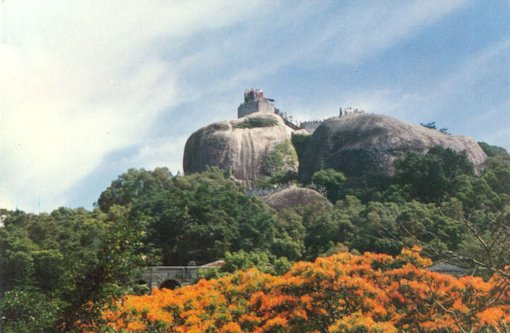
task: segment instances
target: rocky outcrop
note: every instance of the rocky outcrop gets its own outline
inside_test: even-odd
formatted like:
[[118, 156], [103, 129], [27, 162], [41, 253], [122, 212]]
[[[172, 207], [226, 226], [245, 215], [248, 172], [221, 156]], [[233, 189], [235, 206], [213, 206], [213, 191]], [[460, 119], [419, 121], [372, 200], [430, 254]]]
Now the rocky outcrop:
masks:
[[311, 189], [303, 188], [295, 186], [290, 187], [262, 197], [260, 199], [276, 210], [289, 209], [299, 207], [303, 207], [311, 205], [318, 205], [333, 206], [328, 200], [318, 192]]
[[478, 174], [481, 170], [482, 166], [487, 157], [476, 141], [468, 137], [447, 135], [436, 130], [412, 124], [386, 116], [373, 114], [353, 113], [325, 120], [306, 141], [306, 145], [300, 153], [300, 161], [301, 165], [300, 174], [302, 180], [308, 181], [313, 173], [322, 168], [332, 168], [343, 172], [350, 176], [373, 175], [392, 175], [394, 171], [394, 160], [403, 157], [408, 151], [415, 151], [425, 153], [434, 146], [440, 146], [458, 151], [465, 151], [469, 159], [475, 167]]
[[209, 166], [213, 166], [230, 171], [234, 178], [243, 182], [247, 187], [251, 187], [254, 181], [262, 176], [270, 176], [279, 172], [293, 171], [297, 173], [298, 167], [297, 153], [291, 143], [292, 129], [285, 125], [283, 120], [279, 115], [257, 112], [240, 119], [215, 123], [200, 129], [191, 135], [186, 143], [183, 163], [184, 173], [201, 172]]

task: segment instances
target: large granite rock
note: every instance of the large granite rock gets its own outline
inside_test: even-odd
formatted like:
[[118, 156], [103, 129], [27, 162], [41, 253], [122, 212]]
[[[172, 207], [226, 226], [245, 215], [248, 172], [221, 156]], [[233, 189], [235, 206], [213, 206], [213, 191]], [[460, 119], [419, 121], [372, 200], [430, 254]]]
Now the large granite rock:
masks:
[[292, 186], [276, 192], [260, 197], [260, 199], [276, 210], [289, 209], [300, 207], [305, 207], [310, 205], [321, 206], [319, 205], [328, 206], [332, 206], [328, 199], [315, 190], [293, 186]]
[[300, 156], [300, 175], [303, 181], [308, 181], [313, 173], [322, 168], [331, 168], [341, 171], [350, 176], [373, 175], [392, 175], [394, 171], [394, 161], [410, 151], [415, 151], [425, 153], [434, 146], [440, 146], [458, 151], [465, 151], [469, 160], [474, 164], [477, 174], [481, 171], [482, 166], [487, 157], [476, 141], [468, 137], [447, 135], [436, 130], [398, 120], [388, 116], [380, 115], [358, 113], [360, 114], [350, 114], [325, 120], [315, 131], [308, 140]]
[[296, 152], [291, 142], [292, 129], [284, 124], [283, 120], [279, 115], [257, 112], [240, 119], [215, 123], [200, 129], [191, 135], [187, 141], [185, 147], [183, 166], [185, 173], [204, 171], [209, 166], [215, 166], [230, 171], [234, 178], [243, 182], [247, 187], [251, 187], [256, 179], [262, 176], [270, 176], [279, 172], [293, 171], [298, 172], [298, 161]]

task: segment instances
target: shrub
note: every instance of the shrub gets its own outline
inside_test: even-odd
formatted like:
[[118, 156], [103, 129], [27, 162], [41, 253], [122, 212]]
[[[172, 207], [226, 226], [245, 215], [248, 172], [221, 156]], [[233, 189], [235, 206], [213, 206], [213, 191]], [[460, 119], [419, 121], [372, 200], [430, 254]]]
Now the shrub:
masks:
[[418, 332], [504, 331], [510, 319], [510, 296], [500, 277], [494, 276], [486, 282], [476, 277], [457, 278], [427, 271], [426, 267], [432, 262], [419, 256], [418, 249], [404, 249], [399, 256], [366, 253], [362, 255], [343, 253], [324, 258], [319, 258], [314, 262], [298, 262], [284, 276], [273, 276], [254, 269], [242, 271], [217, 279], [200, 281], [195, 285], [173, 290], [154, 290], [151, 296], [129, 296], [119, 303], [119, 309], [103, 312], [109, 327], [120, 332], [161, 332], [165, 331], [186, 332], [393, 332], [401, 331]]
[[239, 123], [234, 126], [236, 128], [251, 128], [268, 127], [272, 127], [277, 125], [277, 120], [273, 118], [265, 118], [249, 117], [251, 118], [246, 118], [244, 121]]

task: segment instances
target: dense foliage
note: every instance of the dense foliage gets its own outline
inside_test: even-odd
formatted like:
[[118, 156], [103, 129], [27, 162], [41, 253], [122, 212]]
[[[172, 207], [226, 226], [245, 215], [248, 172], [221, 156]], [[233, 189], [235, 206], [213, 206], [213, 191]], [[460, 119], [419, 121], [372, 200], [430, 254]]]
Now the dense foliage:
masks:
[[318, 191], [325, 194], [325, 195], [331, 202], [335, 202], [341, 198], [342, 194], [341, 190], [346, 180], [344, 174], [333, 169], [323, 169], [314, 173], [312, 177], [312, 182]]
[[405, 158], [396, 162], [397, 175], [396, 176], [396, 183], [406, 190], [408, 198], [411, 198], [426, 202], [440, 202], [446, 197], [452, 194], [455, 189], [453, 185], [457, 177], [461, 175], [473, 176], [474, 168], [465, 153], [458, 153], [450, 149], [446, 149], [441, 147], [434, 147], [425, 155], [414, 152], [408, 153]]
[[212, 278], [217, 278], [241, 270], [246, 270], [250, 268], [255, 268], [264, 273], [276, 275], [281, 275], [285, 273], [290, 269], [292, 265], [286, 257], [277, 257], [267, 252], [248, 252], [241, 250], [242, 251], [232, 253], [227, 251], [224, 256], [223, 265], [218, 267], [209, 267], [202, 269], [199, 273], [200, 277], [209, 279]]
[[277, 277], [263, 273], [255, 269], [243, 271], [218, 279], [200, 282], [195, 285], [174, 290], [155, 290], [151, 296], [129, 296], [111, 310], [103, 312], [109, 328], [116, 332], [329, 332], [455, 332], [508, 330], [507, 324], [510, 320], [510, 292], [506, 282], [496, 275], [486, 282], [476, 277], [457, 278], [427, 271], [430, 261], [419, 256], [416, 249], [404, 250], [398, 257], [376, 254], [353, 255], [346, 253], [318, 259], [314, 262], [299, 262], [285, 275]]
[[[215, 327], [233, 331], [261, 326], [274, 331], [301, 326], [304, 331], [328, 327], [333, 332], [344, 332], [368, 325], [381, 331], [404, 328], [402, 318], [435, 318], [434, 325], [450, 324], [457, 319], [462, 327], [492, 325], [496, 327], [501, 323], [490, 318], [508, 315], [507, 308], [487, 306], [487, 312], [481, 308], [498, 279], [508, 284], [510, 258], [510, 156], [502, 148], [486, 145], [482, 148], [490, 155], [482, 173], [478, 176], [464, 154], [437, 147], [424, 155], [410, 153], [395, 164], [395, 176], [382, 178], [347, 177], [333, 169], [318, 170], [306, 185], [323, 193], [330, 200], [274, 210], [258, 198], [246, 195], [243, 188], [222, 171], [214, 168], [200, 174], [174, 176], [165, 167], [150, 171], [132, 169], [121, 175], [99, 196], [96, 210], [60, 208], [47, 215], [0, 211], [6, 218], [0, 232], [0, 316], [5, 333], [77, 332], [92, 324], [100, 324], [100, 312], [115, 299], [131, 292], [140, 267], [160, 264], [171, 265], [202, 264], [224, 258], [226, 265], [206, 276], [222, 278], [170, 293], [162, 292], [150, 297], [128, 300], [165, 301], [170, 297], [181, 297], [182, 303], [193, 293], [215, 300], [226, 299], [214, 320]], [[331, 297], [331, 302], [341, 302], [334, 296], [309, 287], [307, 279], [316, 274], [320, 285], [328, 286], [325, 273], [317, 269], [327, 264], [342, 276], [367, 285], [359, 290], [367, 301], [356, 300], [339, 314], [330, 309], [319, 308]], [[417, 243], [432, 260], [454, 263], [484, 279], [457, 280], [428, 273], [419, 267], [407, 272], [401, 255], [395, 259], [382, 255], [353, 256], [366, 251], [395, 255]], [[447, 289], [456, 305], [438, 296], [438, 304], [428, 303], [408, 313], [411, 300], [422, 302], [431, 295], [422, 290], [424, 282], [437, 283], [437, 288]], [[401, 304], [392, 299], [379, 299], [378, 294], [396, 280], [403, 279], [410, 290], [403, 290]], [[200, 323], [192, 313], [171, 312], [171, 316], [179, 314], [179, 325], [209, 325], [216, 305], [210, 305]], [[169, 323], [149, 320], [148, 314], [137, 313], [130, 325], [155, 326]], [[385, 315], [365, 311], [365, 306], [376, 303], [388, 311]], [[356, 266], [358, 261], [370, 266], [370, 270], [344, 271], [346, 263]], [[309, 264], [301, 263], [288, 272], [293, 261], [312, 260], [329, 255], [335, 255]], [[245, 289], [250, 302], [242, 303], [236, 294], [229, 294], [228, 288], [243, 295]], [[313, 298], [313, 311], [295, 298]], [[270, 182], [295, 180], [295, 176], [283, 175]], [[371, 266], [380, 260], [394, 263], [386, 267]], [[296, 310], [284, 307], [286, 303], [297, 305]], [[308, 318], [311, 326], [301, 322], [299, 318]], [[169, 317], [166, 308], [157, 313]], [[341, 287], [333, 283], [332, 292]], [[280, 162], [280, 156], [274, 156], [274, 162]], [[173, 311], [189, 311], [176, 307]]]
[[144, 231], [142, 223], [133, 224], [127, 218], [127, 209], [114, 205], [107, 215], [99, 211], [89, 212], [82, 209], [71, 209], [61, 208], [49, 214], [32, 215], [19, 212], [12, 213], [5, 222], [5, 227], [0, 230], [0, 255], [2, 270], [1, 278], [5, 292], [0, 302], [0, 308], [6, 333], [22, 333], [55, 332], [55, 327], [64, 332], [71, 331], [77, 322], [87, 323], [94, 320], [104, 305], [125, 292], [137, 267], [145, 264], [140, 249]]
[[[494, 272], [510, 263], [510, 248], [507, 243], [510, 238], [510, 157], [498, 147], [492, 148], [488, 146], [487, 150], [497, 151], [486, 163], [483, 173], [477, 177], [465, 154], [438, 147], [431, 150], [425, 155], [410, 153], [396, 163], [396, 174], [394, 178], [377, 180], [343, 179], [336, 171], [328, 169], [317, 172], [314, 177], [336, 205], [333, 210], [321, 212], [322, 220], [331, 222], [321, 225], [327, 232], [311, 232], [315, 240], [321, 234], [331, 236], [328, 246], [323, 240], [321, 246], [332, 249], [335, 243], [341, 243], [351, 250], [384, 252], [396, 255], [404, 245], [420, 244], [432, 258], [449, 260], [472, 269]], [[310, 222], [304, 222], [308, 227]]]
[[119, 177], [99, 198], [98, 204], [102, 211], [107, 211], [112, 204], [132, 204], [131, 219], [135, 221], [147, 218], [149, 222], [147, 243], [161, 251], [163, 263], [167, 265], [185, 265], [191, 261], [202, 264], [222, 258], [227, 251], [259, 251], [270, 250], [277, 246], [280, 250], [279, 255], [292, 256], [280, 245], [285, 245], [286, 238], [274, 215], [269, 208], [253, 197], [246, 196], [240, 185], [229, 179], [217, 168], [200, 174], [173, 177], [166, 169], [157, 169], [152, 172], [143, 170], [131, 170]]
[[[365, 183], [346, 178], [342, 173], [331, 169], [320, 170], [313, 175], [311, 186], [325, 194], [335, 206], [316, 203], [303, 207], [291, 207], [275, 212], [255, 198], [245, 196], [241, 188], [218, 170], [182, 177], [172, 177], [165, 168], [152, 171], [132, 170], [120, 176], [99, 198], [98, 205], [105, 212], [111, 204], [131, 205], [131, 219], [146, 218], [150, 220], [146, 244], [162, 252], [163, 263], [170, 265], [185, 264], [192, 260], [199, 263], [216, 260], [223, 257], [226, 251], [267, 251], [277, 257], [284, 256], [291, 260], [310, 259], [345, 248], [360, 251], [372, 251], [397, 254], [402, 247], [419, 243], [433, 259], [452, 259], [452, 252], [457, 254], [456, 263], [473, 268], [485, 264], [484, 270], [494, 271], [509, 263], [509, 251], [504, 238], [508, 236], [510, 165], [507, 155], [500, 153], [489, 160], [483, 174], [478, 177], [464, 154], [437, 147], [425, 155], [410, 153], [396, 163], [396, 177], [374, 182], [374, 189]], [[369, 192], [368, 196], [354, 194]]]

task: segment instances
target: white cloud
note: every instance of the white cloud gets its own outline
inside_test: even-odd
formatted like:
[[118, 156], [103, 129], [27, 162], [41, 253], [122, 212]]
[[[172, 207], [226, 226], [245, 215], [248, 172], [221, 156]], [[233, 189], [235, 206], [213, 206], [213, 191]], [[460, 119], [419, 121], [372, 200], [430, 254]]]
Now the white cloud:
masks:
[[415, 35], [428, 26], [465, 5], [468, 0], [431, 0], [429, 1], [393, 1], [387, 2], [365, 1], [354, 2], [341, 13], [332, 17], [329, 21], [311, 28], [316, 30], [305, 47], [301, 49], [299, 53], [294, 53], [294, 56], [310, 56], [316, 59], [333, 63], [354, 64], [393, 46], [399, 42]]
[[[169, 144], [159, 141], [149, 134], [164, 112], [184, 102], [192, 104], [216, 93], [230, 94], [234, 89], [237, 93], [254, 82], [264, 81], [289, 66], [326, 66], [357, 63], [396, 44], [463, 5], [465, 1], [418, 1], [384, 4], [369, 2], [350, 5], [339, 13], [330, 15], [328, 4], [298, 4], [260, 0], [247, 2], [222, 0], [198, 1], [131, 0], [105, 1], [32, 0], [22, 1], [7, 0], [0, 8], [1, 39], [0, 54], [0, 172], [4, 175], [0, 189], [0, 206], [30, 210], [46, 210], [67, 204], [67, 194], [73, 185], [91, 174], [109, 153], [128, 147], [142, 147], [138, 155], [130, 160], [131, 166], [151, 168], [158, 165], [167, 165], [173, 170], [180, 165], [184, 140], [179, 137]], [[397, 92], [371, 90], [363, 93], [344, 94], [340, 103], [358, 104], [369, 109], [387, 105], [390, 110], [398, 110], [402, 102], [392, 100]], [[235, 25], [241, 28], [221, 34], [212, 33]], [[211, 98], [209, 108], [220, 102]], [[39, 208], [39, 197], [45, 199]], [[216, 114], [225, 114], [215, 109]]]
[[[469, 0], [436, 0], [426, 1], [413, 0], [387, 2], [359, 1], [347, 5], [334, 2], [323, 2], [297, 3], [290, 6], [284, 2], [268, 2], [259, 6], [241, 23], [245, 25], [236, 31], [211, 39], [209, 43], [205, 40], [203, 45], [179, 62], [179, 67], [185, 72], [203, 71], [214, 77], [222, 77], [206, 90], [219, 92], [237, 89], [249, 83], [261, 81], [288, 67], [299, 68], [319, 67], [357, 64], [369, 57], [384, 51], [398, 43], [419, 33], [432, 24], [466, 5]], [[214, 70], [227, 71], [216, 76]], [[230, 72], [233, 67], [236, 71]]]
[[[110, 151], [138, 143], [150, 128], [153, 121], [165, 110], [177, 103], [178, 91], [176, 86], [177, 72], [171, 63], [165, 62], [157, 51], [157, 42], [163, 39], [182, 38], [207, 29], [213, 29], [236, 22], [257, 3], [238, 5], [223, 1], [153, 1], [141, 6], [139, 1], [39, 1], [6, 1], [1, 9], [2, 41], [0, 48], [0, 153], [0, 171], [3, 176], [0, 206], [11, 208], [15, 205], [21, 209], [34, 210], [48, 210], [67, 203], [64, 195], [70, 186], [90, 173]], [[44, 197], [43, 207], [38, 207], [39, 197]]]
[[[174, 102], [174, 78], [171, 71], [163, 64], [153, 59], [144, 62], [137, 71], [124, 78], [121, 73], [113, 73], [106, 82], [98, 76], [97, 82], [87, 82], [87, 78], [75, 72], [68, 73], [60, 66], [49, 61], [23, 61], [23, 56], [13, 50], [11, 59], [0, 55], [0, 71], [5, 74], [0, 81], [0, 94], [2, 150], [3, 157], [0, 166], [2, 173], [9, 175], [4, 186], [12, 191], [3, 195], [16, 202], [21, 208], [32, 207], [34, 198], [27, 194], [44, 196], [49, 204], [63, 204], [64, 198], [58, 197], [59, 192], [66, 189], [97, 166], [107, 151], [127, 145], [143, 135], [158, 114]], [[33, 202], [23, 202], [22, 198], [30, 198]], [[67, 64], [72, 67], [79, 64]]]

